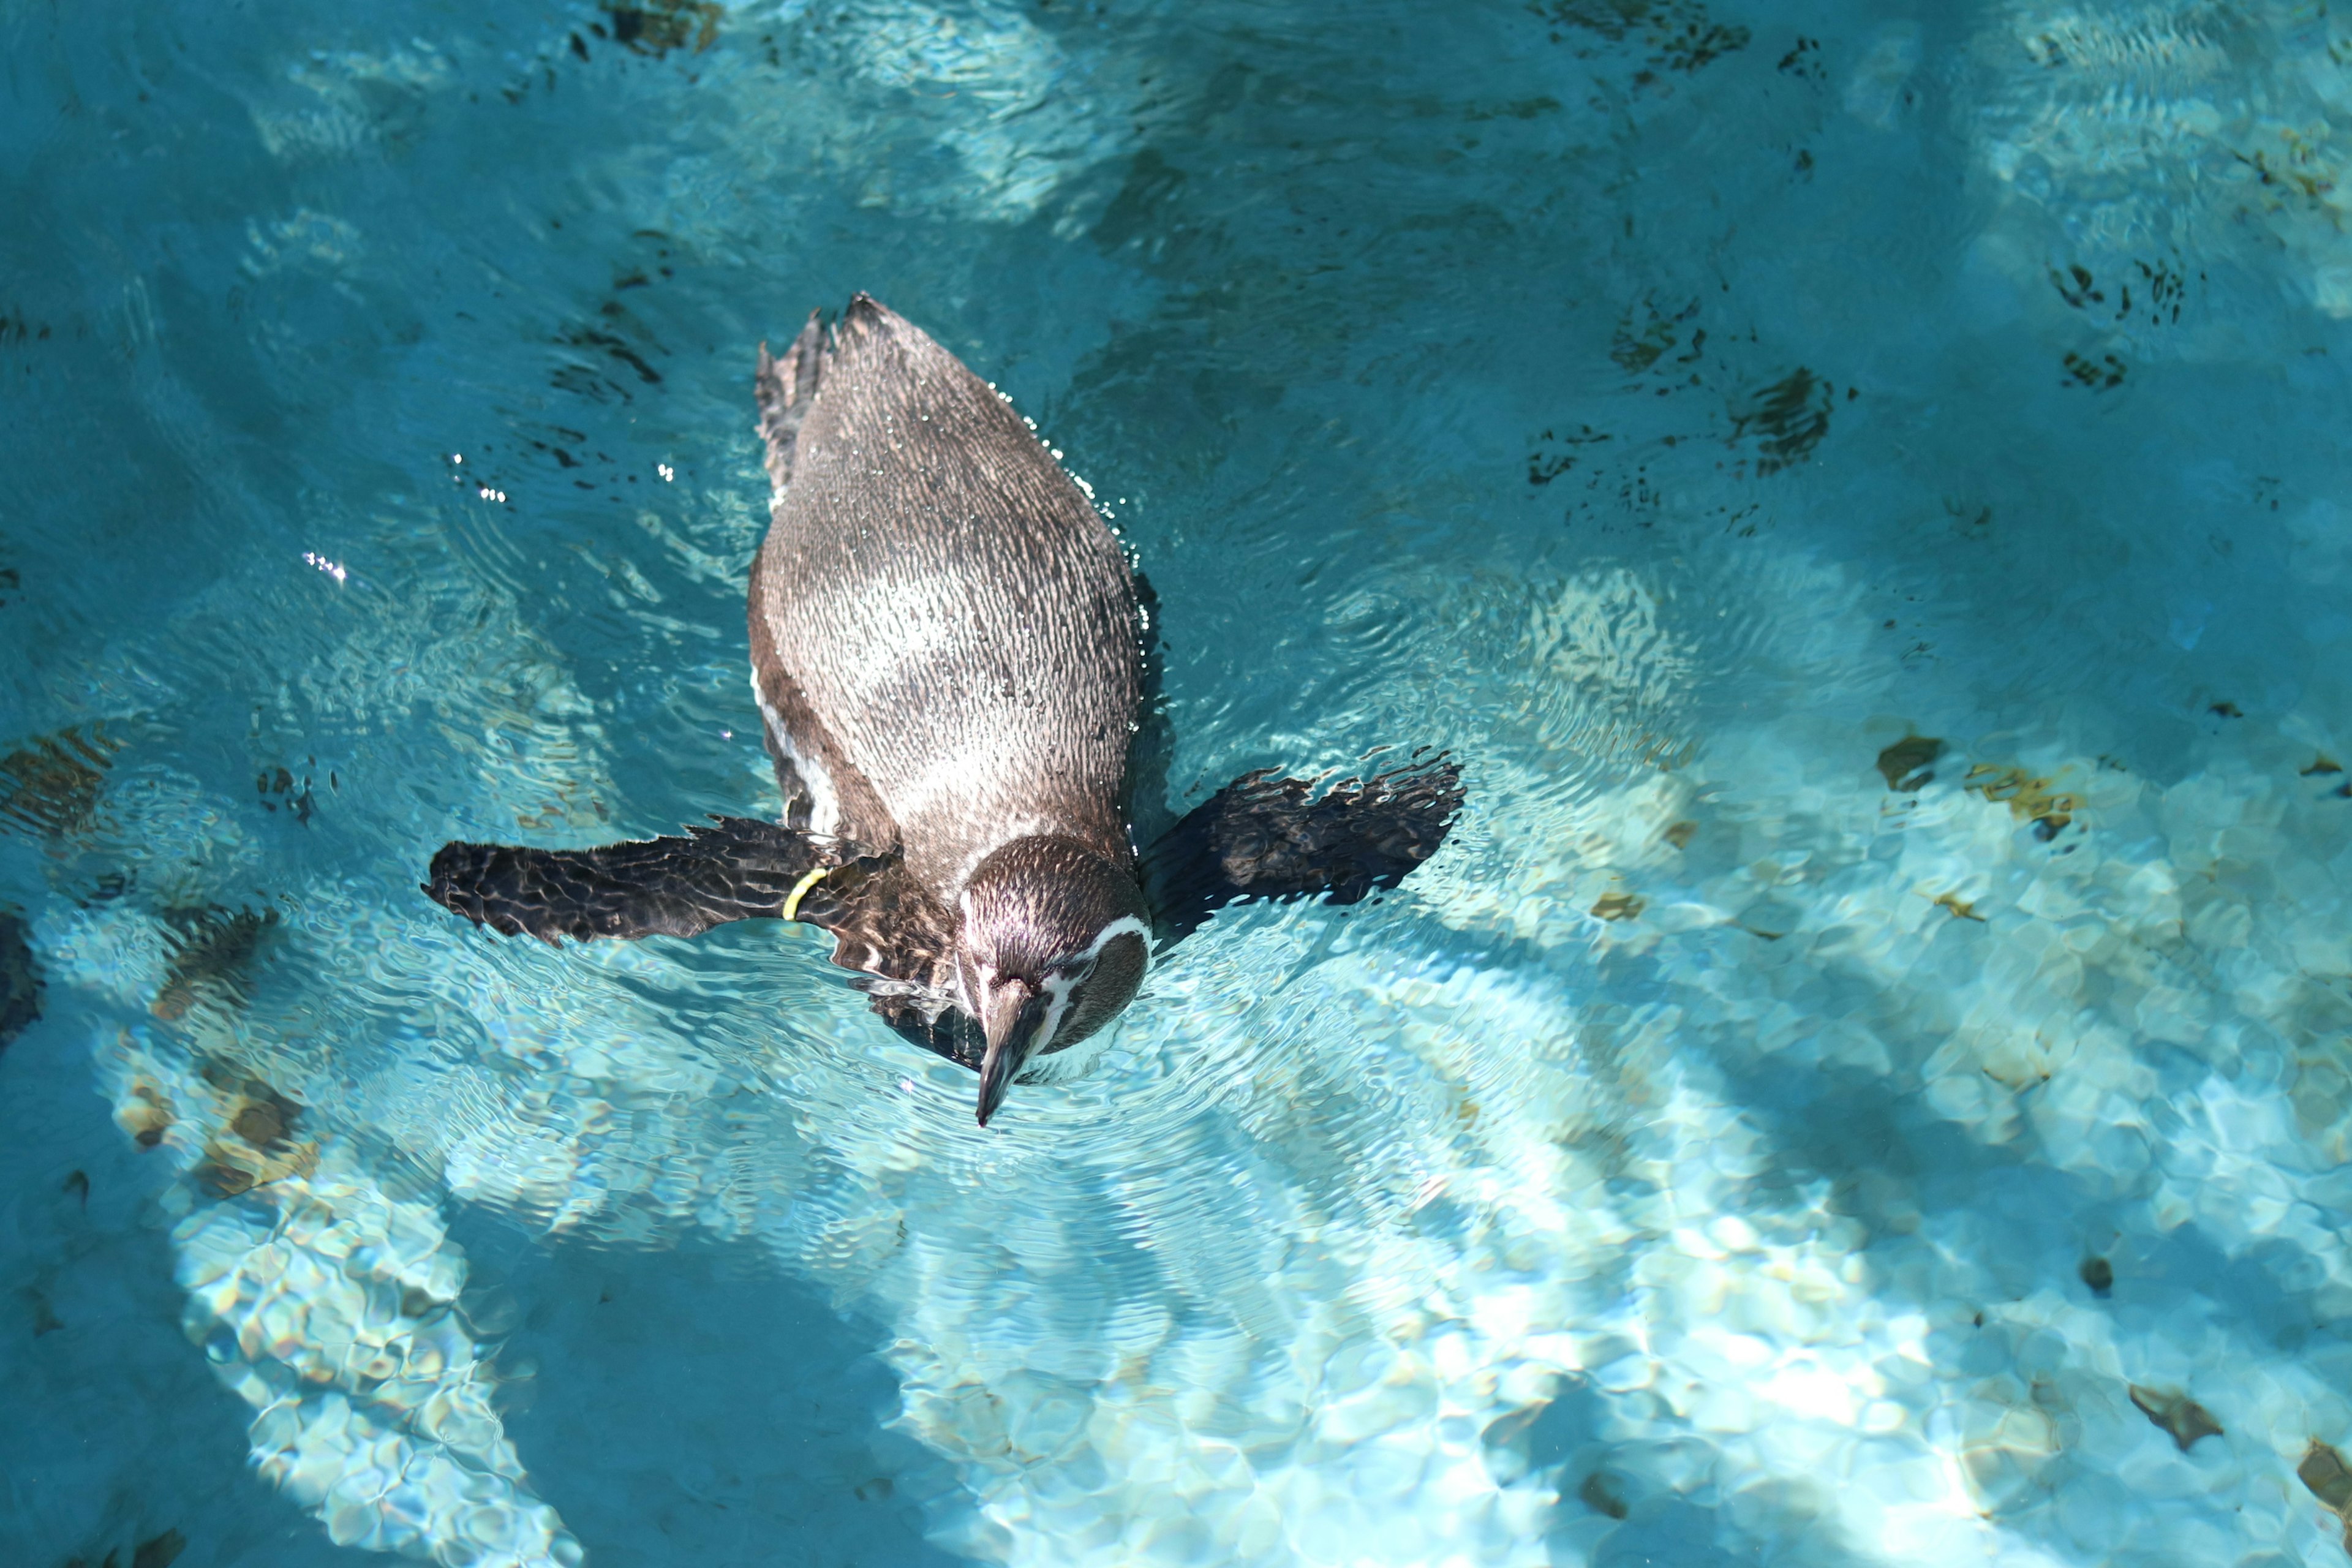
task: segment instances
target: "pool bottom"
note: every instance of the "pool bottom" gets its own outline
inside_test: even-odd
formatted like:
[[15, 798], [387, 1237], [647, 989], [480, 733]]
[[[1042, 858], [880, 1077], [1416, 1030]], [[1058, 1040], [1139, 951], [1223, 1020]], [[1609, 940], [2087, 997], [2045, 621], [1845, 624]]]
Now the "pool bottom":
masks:
[[[2326, 1061], [2285, 1046], [2326, 1008], [2342, 805], [2284, 729], [2218, 728], [2203, 771], [2161, 786], [2107, 759], [1927, 744], [1862, 721], [1835, 747], [1792, 744], [1788, 730], [1717, 735], [1702, 761], [1481, 834], [1378, 911], [1242, 915], [1170, 963], [1097, 1069], [992, 1141], [965, 1140], [962, 1074], [879, 1040], [862, 1054], [883, 1069], [816, 1108], [768, 1089], [679, 1103], [667, 1061], [616, 1017], [591, 1080], [618, 1102], [639, 1068], [678, 1120], [632, 1141], [606, 1112], [549, 1117], [550, 1079], [441, 1063], [437, 1093], [470, 1107], [433, 1156], [457, 1203], [533, 1201], [558, 1259], [639, 1181], [686, 1223], [761, 1252], [871, 1323], [901, 1401], [891, 1424], [950, 1467], [873, 1476], [950, 1552], [995, 1562], [1612, 1563], [1642, 1552], [1922, 1562], [2164, 1562], [2187, 1540], [2217, 1555], [2313, 1551], [2336, 1529], [2295, 1468], [2351, 1422], [2326, 1331], [2347, 1286], [2328, 1210], [2346, 1107]], [[485, 1563], [567, 1561], [582, 1547], [547, 1502], [571, 1485], [499, 1414], [506, 1359], [462, 1308], [467, 1265], [428, 1181], [394, 1196], [358, 1129], [280, 1129], [264, 1086], [239, 1082], [147, 1023], [92, 1024], [113, 996], [142, 994], [138, 916], [81, 913], [41, 931], [97, 1050], [127, 1141], [154, 1131], [190, 1335], [252, 1405], [255, 1463], [340, 1540]], [[741, 1285], [733, 1331], [701, 1321], [688, 1290], [614, 1302], [634, 1350], [595, 1359], [608, 1391], [640, 1374], [740, 1389], [764, 1289], [788, 1306], [806, 1287]], [[1540, 963], [1496, 964], [1495, 942], [1581, 952], [1621, 1002], [1585, 1003]], [[516, 1289], [526, 1318], [562, 1312], [561, 1266]], [[1541, 783], [1487, 769], [1486, 796], [1528, 811]], [[2152, 1413], [2185, 1401], [2216, 1429], [2186, 1445]], [[1139, 1124], [1056, 1142], [1055, 1121], [1120, 1115]], [[658, 973], [676, 961], [640, 951], [617, 973]], [[515, 1012], [504, 1027], [545, 1042], [546, 1020]], [[604, 1525], [625, 1553], [638, 1520]]]

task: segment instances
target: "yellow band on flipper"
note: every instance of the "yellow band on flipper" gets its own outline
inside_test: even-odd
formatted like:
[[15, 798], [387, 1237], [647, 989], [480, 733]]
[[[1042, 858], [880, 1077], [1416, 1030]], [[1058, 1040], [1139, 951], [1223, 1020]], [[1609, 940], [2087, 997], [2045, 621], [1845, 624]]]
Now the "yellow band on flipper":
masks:
[[794, 886], [782, 907], [782, 918], [788, 921], [796, 919], [798, 909], [804, 896], [830, 872], [831, 867], [821, 867], [805, 874]]

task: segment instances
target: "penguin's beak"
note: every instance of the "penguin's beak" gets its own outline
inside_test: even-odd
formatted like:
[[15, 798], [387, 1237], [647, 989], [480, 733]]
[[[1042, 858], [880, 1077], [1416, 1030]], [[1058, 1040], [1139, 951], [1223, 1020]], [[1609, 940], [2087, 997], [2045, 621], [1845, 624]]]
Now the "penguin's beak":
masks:
[[983, 997], [982, 1022], [986, 1042], [982, 1069], [978, 1110], [978, 1122], [985, 1128], [1032, 1050], [1047, 1008], [1045, 996], [1026, 981], [1013, 978], [990, 989]]

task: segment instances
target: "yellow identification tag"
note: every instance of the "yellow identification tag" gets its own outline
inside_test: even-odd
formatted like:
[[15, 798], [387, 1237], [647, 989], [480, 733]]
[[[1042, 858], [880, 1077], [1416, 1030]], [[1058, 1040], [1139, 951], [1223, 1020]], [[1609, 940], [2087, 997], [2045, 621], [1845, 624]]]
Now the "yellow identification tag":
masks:
[[824, 878], [832, 868], [822, 867], [806, 873], [793, 887], [782, 907], [782, 918], [788, 921], [795, 920], [800, 904], [807, 892]]

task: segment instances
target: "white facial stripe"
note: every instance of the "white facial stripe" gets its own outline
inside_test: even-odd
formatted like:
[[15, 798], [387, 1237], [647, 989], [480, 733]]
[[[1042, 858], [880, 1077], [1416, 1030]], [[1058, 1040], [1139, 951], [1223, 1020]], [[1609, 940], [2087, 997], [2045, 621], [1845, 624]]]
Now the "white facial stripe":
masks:
[[[972, 954], [965, 954], [963, 962], [956, 965], [955, 975], [956, 983], [965, 1012], [976, 1020], [982, 1016], [979, 995], [983, 995], [995, 984], [996, 968]], [[973, 994], [967, 978], [966, 964], [977, 974], [982, 987], [978, 996]]]
[[[1069, 995], [1078, 978], [1059, 969], [1045, 976], [1043, 988], [1052, 998], [1032, 1054], [1043, 1055], [1049, 1049], [1066, 1014]], [[1110, 942], [1123, 935], [1134, 935], [1143, 942], [1146, 969], [1150, 963], [1149, 928], [1140, 919], [1125, 916], [1106, 926], [1086, 950], [1076, 957], [1076, 963], [1091, 964]]]
[[1048, 1051], [1066, 1015], [1070, 993], [1075, 984], [1073, 977], [1057, 973], [1045, 977], [1042, 987], [1051, 999], [1032, 1049], [1032, 1056], [1044, 1055]]
[[1145, 963], [1148, 970], [1150, 959], [1149, 926], [1140, 918], [1129, 916], [1111, 922], [1103, 929], [1090, 945], [1080, 956], [1088, 962], [1097, 958], [1108, 943], [1122, 935], [1134, 935], [1142, 941], [1145, 952]]
[[[1147, 970], [1150, 960], [1149, 926], [1142, 920], [1132, 916], [1120, 918], [1103, 928], [1087, 949], [1073, 956], [1068, 964], [1045, 973], [1039, 987], [1048, 999], [1048, 1007], [1032, 1045], [1032, 1055], [1044, 1055], [1049, 1048], [1067, 1014], [1070, 994], [1081, 975], [1067, 972], [1094, 963], [1109, 942], [1124, 935], [1135, 935], [1142, 944]], [[996, 989], [998, 968], [969, 952], [956, 968], [956, 982], [965, 1012], [976, 1018], [982, 1016], [978, 997], [970, 994], [965, 969], [966, 963], [979, 982], [982, 994]], [[972, 916], [972, 899], [968, 891], [960, 900], [967, 922]]]

